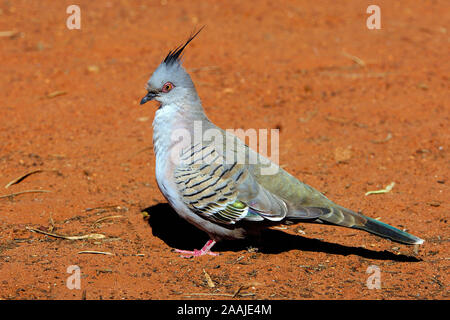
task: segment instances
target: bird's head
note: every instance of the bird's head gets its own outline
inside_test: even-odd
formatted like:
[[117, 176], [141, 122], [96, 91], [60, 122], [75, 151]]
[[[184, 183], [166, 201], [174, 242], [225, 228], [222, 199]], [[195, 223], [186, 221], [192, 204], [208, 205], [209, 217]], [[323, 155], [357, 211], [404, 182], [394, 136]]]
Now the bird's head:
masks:
[[190, 99], [199, 100], [193, 83], [190, 76], [183, 67], [180, 60], [184, 49], [197, 35], [203, 28], [202, 28], [197, 32], [188, 38], [186, 43], [169, 52], [169, 53], [154, 72], [147, 83], [147, 95], [143, 97], [140, 103], [141, 105], [149, 101], [154, 100], [158, 101], [163, 105], [182, 102]]

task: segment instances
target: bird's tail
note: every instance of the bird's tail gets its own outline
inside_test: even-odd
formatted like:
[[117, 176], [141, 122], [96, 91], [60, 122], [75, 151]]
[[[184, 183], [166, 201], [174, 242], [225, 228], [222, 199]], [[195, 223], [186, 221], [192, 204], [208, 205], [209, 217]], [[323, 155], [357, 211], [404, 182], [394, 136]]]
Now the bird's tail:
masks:
[[337, 205], [333, 207], [331, 212], [318, 218], [321, 222], [363, 230], [381, 237], [388, 238], [396, 242], [410, 245], [421, 244], [425, 241], [408, 233], [400, 230], [392, 226], [374, 219], [352, 211], [343, 207]]

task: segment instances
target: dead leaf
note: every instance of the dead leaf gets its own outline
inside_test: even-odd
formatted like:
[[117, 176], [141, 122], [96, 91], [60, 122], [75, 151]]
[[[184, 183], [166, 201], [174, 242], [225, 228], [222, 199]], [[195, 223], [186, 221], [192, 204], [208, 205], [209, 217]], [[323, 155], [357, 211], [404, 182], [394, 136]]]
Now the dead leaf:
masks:
[[390, 184], [385, 187], [385, 189], [377, 190], [373, 191], [369, 191], [365, 193], [365, 196], [372, 194], [380, 194], [387, 193], [391, 191], [395, 185], [395, 182], [391, 182]]

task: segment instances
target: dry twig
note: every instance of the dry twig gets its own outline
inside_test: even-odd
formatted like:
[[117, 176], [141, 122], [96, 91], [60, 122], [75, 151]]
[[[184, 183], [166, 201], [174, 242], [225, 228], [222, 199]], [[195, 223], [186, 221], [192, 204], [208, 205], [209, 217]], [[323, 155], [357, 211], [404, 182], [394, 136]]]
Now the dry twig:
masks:
[[80, 254], [95, 254], [110, 255], [114, 255], [114, 254], [110, 252], [95, 251], [89, 250], [85, 250], [87, 251], [81, 251], [77, 253]]
[[63, 95], [67, 94], [67, 92], [65, 91], [56, 91], [52, 92], [46, 95], [46, 98], [50, 99], [53, 98]]
[[110, 219], [122, 218], [125, 216], [121, 215], [112, 215], [114, 216], [109, 216], [103, 217], [95, 221], [92, 225], [95, 225], [103, 221]]
[[211, 278], [207, 272], [206, 273], [205, 269], [203, 269], [204, 274], [207, 281], [208, 287], [212, 288], [216, 287], [215, 286]]
[[49, 193], [53, 191], [45, 190], [24, 190], [26, 191], [22, 191], [14, 193], [3, 195], [0, 196], [0, 199], [4, 198], [8, 198], [23, 194], [32, 193]]
[[106, 238], [106, 236], [102, 234], [90, 234], [75, 236], [62, 235], [43, 231], [43, 230], [27, 227], [26, 228], [26, 229], [32, 232], [39, 233], [49, 236], [69, 240], [76, 240], [95, 239], [101, 239]]
[[5, 188], [8, 188], [13, 185], [22, 182], [23, 180], [31, 175], [38, 173], [45, 172], [59, 172], [56, 170], [48, 170], [38, 169], [24, 174], [14, 179], [5, 185]]
[[346, 57], [350, 59], [354, 62], [358, 64], [359, 66], [364, 67], [366, 66], [366, 64], [363, 60], [356, 56], [349, 54], [345, 52], [341, 53]]

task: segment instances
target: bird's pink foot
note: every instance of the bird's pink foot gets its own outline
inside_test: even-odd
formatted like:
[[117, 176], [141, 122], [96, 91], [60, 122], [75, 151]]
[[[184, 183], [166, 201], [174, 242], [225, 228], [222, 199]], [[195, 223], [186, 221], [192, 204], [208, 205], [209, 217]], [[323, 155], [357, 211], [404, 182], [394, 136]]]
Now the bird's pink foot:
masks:
[[175, 252], [181, 253], [181, 257], [186, 258], [191, 258], [206, 255], [218, 256], [218, 254], [210, 251], [210, 250], [214, 245], [216, 242], [213, 240], [209, 240], [204, 246], [203, 248], [199, 250], [195, 249], [194, 251], [185, 250], [175, 249]]

